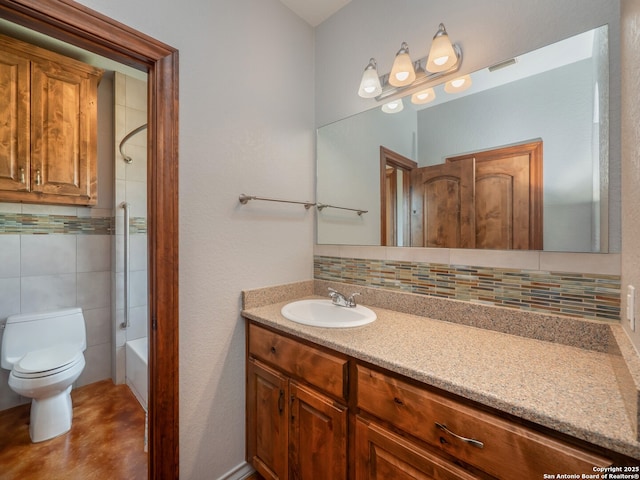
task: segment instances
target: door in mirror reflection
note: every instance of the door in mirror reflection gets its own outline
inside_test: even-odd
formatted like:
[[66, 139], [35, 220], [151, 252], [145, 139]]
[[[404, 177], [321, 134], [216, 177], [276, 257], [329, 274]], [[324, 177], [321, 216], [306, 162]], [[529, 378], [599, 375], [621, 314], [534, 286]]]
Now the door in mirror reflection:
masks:
[[[439, 165], [403, 170], [390, 160], [393, 153], [387, 149], [381, 150], [381, 159], [386, 159], [384, 183], [381, 187], [386, 208], [383, 237], [387, 245], [404, 245], [397, 240], [409, 239], [403, 232], [410, 231], [410, 243], [404, 244], [419, 247], [538, 250], [543, 248], [542, 223], [542, 141], [536, 141], [448, 158], [445, 163]], [[403, 197], [398, 191], [407, 185], [401, 181], [404, 174], [410, 178], [410, 205], [403, 201]], [[410, 210], [410, 215], [406, 216], [407, 206]]]

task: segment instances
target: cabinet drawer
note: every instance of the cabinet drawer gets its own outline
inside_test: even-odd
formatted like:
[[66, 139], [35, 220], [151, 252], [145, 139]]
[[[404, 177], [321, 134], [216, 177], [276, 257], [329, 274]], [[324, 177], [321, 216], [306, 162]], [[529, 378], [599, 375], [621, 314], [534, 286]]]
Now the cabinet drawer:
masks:
[[347, 360], [307, 345], [249, 323], [249, 351], [250, 355], [276, 367], [285, 373], [303, 380], [338, 398], [346, 399]]
[[593, 466], [610, 466], [611, 461], [560, 442], [535, 431], [418, 387], [359, 365], [358, 369], [358, 407], [437, 447], [459, 459], [499, 478], [540, 479], [546, 473], [593, 473]]

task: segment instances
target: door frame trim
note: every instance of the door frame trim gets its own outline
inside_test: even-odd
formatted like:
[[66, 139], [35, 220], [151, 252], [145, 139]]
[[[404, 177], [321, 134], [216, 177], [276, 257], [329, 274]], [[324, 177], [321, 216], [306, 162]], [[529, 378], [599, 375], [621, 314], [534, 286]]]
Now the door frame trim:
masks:
[[148, 175], [149, 303], [149, 457], [148, 478], [177, 479], [179, 475], [179, 455], [178, 338], [178, 97], [178, 51], [142, 33], [71, 0], [0, 0], [0, 16], [10, 21], [109, 58], [148, 73]]

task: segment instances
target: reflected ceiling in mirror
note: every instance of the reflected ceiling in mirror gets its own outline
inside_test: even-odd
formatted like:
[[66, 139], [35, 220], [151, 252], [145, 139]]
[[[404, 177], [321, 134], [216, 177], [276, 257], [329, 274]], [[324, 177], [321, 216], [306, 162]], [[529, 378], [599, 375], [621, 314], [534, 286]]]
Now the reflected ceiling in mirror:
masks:
[[[382, 245], [463, 248], [535, 249], [572, 252], [606, 252], [608, 247], [608, 156], [609, 70], [607, 26], [599, 28], [473, 73], [471, 87], [459, 93], [446, 93], [443, 85], [434, 85], [435, 100], [419, 105], [411, 102], [411, 95], [403, 98], [404, 108], [397, 114], [383, 113], [380, 103], [370, 110], [317, 129], [317, 201], [369, 211], [366, 215], [354, 216], [338, 211], [318, 211], [317, 244]], [[513, 154], [516, 145], [541, 144], [541, 172], [530, 172], [516, 181], [512, 172], [503, 170], [504, 151]], [[465, 172], [467, 181], [445, 172], [435, 177], [427, 171], [445, 169], [463, 159], [474, 159]], [[513, 185], [522, 181], [531, 194], [542, 192], [538, 214], [518, 203], [528, 196]], [[527, 222], [540, 234], [540, 240], [526, 245], [515, 240]], [[400, 168], [388, 161], [388, 151], [395, 158], [404, 158]], [[518, 215], [518, 210], [530, 212], [526, 218]], [[451, 199], [443, 199], [443, 192], [449, 192]], [[500, 238], [494, 245], [487, 239]], [[452, 231], [448, 234], [441, 233], [445, 227]], [[490, 159], [489, 151], [498, 152]]]

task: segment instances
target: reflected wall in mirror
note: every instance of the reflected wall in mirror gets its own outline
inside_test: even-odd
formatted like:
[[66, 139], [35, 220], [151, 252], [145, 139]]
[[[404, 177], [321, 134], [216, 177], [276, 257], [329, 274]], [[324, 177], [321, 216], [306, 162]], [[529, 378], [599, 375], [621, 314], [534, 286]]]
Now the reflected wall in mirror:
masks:
[[[378, 245], [514, 249], [577, 252], [608, 252], [608, 199], [609, 139], [608, 135], [609, 81], [607, 25], [599, 28], [515, 58], [513, 62], [472, 73], [472, 87], [462, 93], [445, 93], [443, 86], [435, 86], [436, 100], [422, 105], [412, 104], [408, 95], [404, 100], [404, 110], [395, 114], [383, 113], [380, 106], [318, 129], [317, 146], [317, 201], [369, 210], [368, 214], [358, 218], [335, 211], [318, 212], [317, 244]], [[539, 142], [541, 163], [538, 170], [528, 172], [525, 180], [531, 199], [541, 186], [539, 206], [518, 207], [517, 180], [513, 175], [494, 171], [489, 181], [487, 163], [479, 170], [480, 156], [485, 160], [489, 151], [510, 151], [518, 145], [529, 145]], [[408, 195], [417, 187], [411, 184], [411, 172], [433, 166], [450, 164], [461, 158], [475, 159], [471, 183], [465, 187], [451, 177], [440, 187], [456, 197], [456, 202], [426, 203], [425, 196]], [[473, 238], [466, 243], [460, 243], [459, 233], [456, 241], [440, 239], [430, 242], [418, 217], [426, 212], [460, 220], [466, 211]], [[541, 238], [525, 242], [514, 241], [512, 232], [519, 232], [518, 221]], [[493, 245], [486, 240], [486, 225], [505, 232], [504, 239]], [[513, 211], [531, 210], [526, 220], [514, 220]], [[483, 191], [494, 192], [489, 204], [478, 195]], [[471, 189], [465, 204], [460, 200], [465, 188]]]

